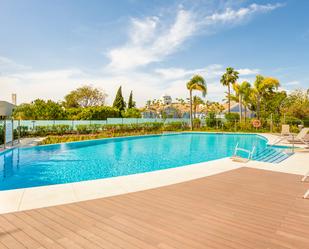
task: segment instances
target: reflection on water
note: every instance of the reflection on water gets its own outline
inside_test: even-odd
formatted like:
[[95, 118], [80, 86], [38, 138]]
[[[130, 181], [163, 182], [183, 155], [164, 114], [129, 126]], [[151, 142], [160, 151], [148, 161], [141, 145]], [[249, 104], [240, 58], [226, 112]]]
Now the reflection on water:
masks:
[[7, 178], [14, 175], [15, 172], [19, 170], [20, 156], [20, 150], [18, 149], [14, 149], [16, 150], [11, 150], [5, 153], [1, 156], [0, 157], [0, 173], [2, 173], [2, 175], [1, 180], [3, 180], [5, 178]]

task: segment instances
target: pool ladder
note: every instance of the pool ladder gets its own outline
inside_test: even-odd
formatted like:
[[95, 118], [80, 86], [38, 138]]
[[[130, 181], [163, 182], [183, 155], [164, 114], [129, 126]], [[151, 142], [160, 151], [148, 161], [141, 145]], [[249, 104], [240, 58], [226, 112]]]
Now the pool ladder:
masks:
[[[237, 142], [235, 149], [234, 148], [234, 153], [232, 157], [231, 158], [236, 161], [247, 162], [252, 159], [254, 151], [255, 151], [255, 147], [254, 145], [251, 151], [243, 148], [241, 148], [237, 145], [239, 145]], [[237, 156], [237, 152], [240, 151], [244, 152], [248, 154], [248, 157], [247, 158], [243, 158], [239, 156]]]

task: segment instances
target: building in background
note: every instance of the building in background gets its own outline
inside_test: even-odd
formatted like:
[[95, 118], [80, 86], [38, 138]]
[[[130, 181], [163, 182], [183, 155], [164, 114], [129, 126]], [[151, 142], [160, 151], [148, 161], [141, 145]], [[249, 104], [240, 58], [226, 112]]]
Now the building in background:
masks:
[[[230, 111], [232, 113], [238, 113], [239, 115], [240, 111], [240, 104], [236, 102], [232, 101], [231, 100], [231, 104]], [[247, 108], [247, 110], [246, 117], [249, 118], [253, 118], [255, 116], [253, 112]], [[224, 110], [222, 113], [223, 116], [221, 117], [224, 117], [224, 114], [228, 113], [228, 105], [229, 104], [225, 103], [223, 105], [225, 109]], [[245, 113], [244, 109], [245, 110], [244, 106], [242, 106], [242, 113], [243, 117], [245, 117]]]
[[164, 94], [161, 98], [164, 105], [168, 105], [172, 104], [172, 97], [166, 94]]
[[15, 105], [6, 101], [0, 101], [0, 119], [4, 119], [12, 116], [13, 110], [15, 106]]

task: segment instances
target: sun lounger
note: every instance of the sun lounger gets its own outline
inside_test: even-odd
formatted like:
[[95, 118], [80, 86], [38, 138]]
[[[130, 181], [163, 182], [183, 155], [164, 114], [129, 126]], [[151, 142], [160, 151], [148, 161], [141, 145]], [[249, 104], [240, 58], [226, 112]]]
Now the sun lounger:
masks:
[[288, 125], [284, 125], [286, 124], [282, 125], [281, 136], [287, 136], [291, 135], [290, 130], [290, 126]]
[[307, 177], [309, 177], [309, 171], [308, 171], [301, 180], [302, 182], [306, 181]]
[[305, 140], [305, 138], [308, 132], [309, 132], [309, 128], [304, 128], [293, 138], [288, 138], [287, 141], [291, 143], [300, 143], [305, 144], [309, 146], [309, 141]]

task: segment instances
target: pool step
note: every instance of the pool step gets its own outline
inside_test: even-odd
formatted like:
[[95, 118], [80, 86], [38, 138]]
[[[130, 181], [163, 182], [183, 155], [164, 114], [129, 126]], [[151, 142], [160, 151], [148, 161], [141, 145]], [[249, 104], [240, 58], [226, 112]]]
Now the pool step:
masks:
[[292, 155], [294, 153], [286, 152], [285, 150], [271, 147], [269, 147], [264, 150], [260, 152], [259, 152], [255, 155], [254, 155], [252, 159], [258, 161], [273, 163], [279, 163], [283, 161]]

